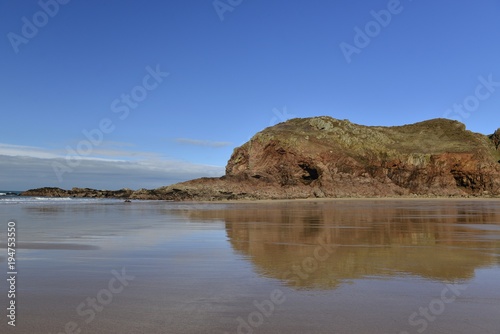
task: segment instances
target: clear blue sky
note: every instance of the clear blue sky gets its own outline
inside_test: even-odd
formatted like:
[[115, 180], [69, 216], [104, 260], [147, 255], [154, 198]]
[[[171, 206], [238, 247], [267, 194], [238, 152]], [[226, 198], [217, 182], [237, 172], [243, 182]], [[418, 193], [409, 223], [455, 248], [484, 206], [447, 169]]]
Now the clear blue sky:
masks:
[[[213, 0], [123, 1], [72, 0], [55, 8], [55, 0], [29, 1], [0, 2], [1, 74], [0, 189], [23, 189], [42, 186], [113, 188], [155, 187], [194, 177], [221, 175], [233, 149], [245, 142], [255, 133], [286, 118], [326, 115], [366, 125], [399, 125], [440, 117], [454, 118], [464, 122], [469, 130], [489, 134], [499, 127], [500, 85], [500, 2], [496, 0], [467, 1], [391, 0], [284, 1], [244, 0], [237, 6], [228, 5], [228, 0], [220, 0], [216, 11]], [[112, 122], [90, 148], [80, 144], [87, 139], [81, 131], [97, 129], [105, 118]], [[67, 161], [68, 147], [76, 150], [78, 143], [85, 154], [78, 155], [72, 167]], [[151, 77], [145, 79], [150, 91], [144, 88], [144, 77], [158, 68], [163, 74], [158, 83]], [[129, 107], [121, 99], [133, 91], [141, 100]], [[392, 18], [382, 15], [383, 24], [377, 23], [372, 13], [388, 9]], [[468, 107], [459, 114], [452, 105], [465, 103]], [[358, 50], [345, 57], [346, 44]], [[357, 34], [369, 32], [369, 43]], [[40, 3], [45, 3], [51, 15], [45, 14]], [[28, 25], [39, 24], [35, 35]], [[54, 170], [54, 162], [58, 163], [59, 177]]]

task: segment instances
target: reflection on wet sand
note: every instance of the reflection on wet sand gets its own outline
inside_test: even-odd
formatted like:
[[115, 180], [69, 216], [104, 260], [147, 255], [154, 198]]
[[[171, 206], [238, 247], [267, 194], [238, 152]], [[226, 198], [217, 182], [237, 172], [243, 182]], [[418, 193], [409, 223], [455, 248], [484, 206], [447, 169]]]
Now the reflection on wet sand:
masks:
[[227, 235], [233, 248], [250, 259], [259, 273], [264, 276], [281, 280], [290, 287], [330, 289], [350, 280], [375, 276], [379, 278], [412, 275], [427, 279], [443, 281], [458, 281], [472, 279], [475, 269], [497, 265], [500, 246], [500, 211], [496, 202], [439, 201], [438, 205], [431, 201], [333, 201], [310, 203], [286, 203], [261, 205], [228, 205], [224, 209], [194, 210], [183, 211], [192, 219], [224, 219], [226, 226]]
[[[18, 243], [16, 247], [18, 249], [22, 249], [45, 250], [99, 250], [100, 247], [92, 245], [81, 244], [71, 243], [51, 243], [45, 242], [43, 243], [31, 242], [22, 243]], [[6, 248], [6, 244], [0, 243], [0, 247]], [[1, 256], [0, 259], [1, 262]]]

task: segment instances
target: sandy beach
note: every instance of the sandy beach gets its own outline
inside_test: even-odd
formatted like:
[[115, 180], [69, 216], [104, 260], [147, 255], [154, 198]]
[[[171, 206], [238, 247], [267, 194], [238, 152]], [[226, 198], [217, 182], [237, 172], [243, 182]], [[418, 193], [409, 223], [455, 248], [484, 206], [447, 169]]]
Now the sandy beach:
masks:
[[[444, 199], [321, 199], [313, 200], [201, 203], [145, 202], [122, 203], [117, 201], [28, 204], [2, 207], [0, 219], [7, 220], [16, 217], [18, 236], [17, 323], [14, 329], [4, 321], [0, 327], [6, 333], [61, 333], [68, 332], [95, 333], [395, 333], [497, 333], [500, 298], [496, 287], [500, 276], [500, 208], [496, 200]], [[5, 304], [7, 297], [5, 293], [0, 297]], [[0, 259], [5, 266], [6, 257]]]

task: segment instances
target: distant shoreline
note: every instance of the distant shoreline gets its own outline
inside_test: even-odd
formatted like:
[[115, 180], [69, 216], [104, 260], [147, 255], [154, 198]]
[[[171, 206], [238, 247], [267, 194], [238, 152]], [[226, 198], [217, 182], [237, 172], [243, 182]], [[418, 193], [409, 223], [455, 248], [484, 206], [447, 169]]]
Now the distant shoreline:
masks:
[[469, 201], [496, 201], [500, 200], [500, 196], [484, 195], [461, 195], [453, 196], [427, 195], [375, 196], [358, 196], [326, 197], [269, 198], [219, 198], [205, 199], [201, 198], [195, 199], [177, 199], [164, 198], [134, 197], [133, 194], [140, 192], [146, 195], [147, 192], [154, 192], [154, 190], [133, 190], [129, 189], [113, 190], [98, 190], [86, 188], [74, 188], [71, 190], [66, 190], [58, 188], [48, 188], [33, 189], [20, 193], [20, 197], [66, 198], [97, 199], [110, 199], [144, 201], [161, 201], [191, 203], [269, 203], [288, 202], [292, 201], [299, 202], [317, 202], [340, 201], [347, 201], [358, 200], [362, 201], [397, 200], [417, 200], [421, 201], [436, 200], [449, 200], [454, 201], [458, 200]]
[[226, 166], [226, 174], [220, 177], [204, 177], [157, 188], [133, 190], [126, 188], [118, 190], [99, 190], [87, 188], [73, 188], [69, 190], [52, 187], [33, 189], [23, 192], [23, 196], [70, 197], [93, 198], [112, 198], [128, 200], [214, 201], [275, 200], [301, 199], [412, 198], [500, 198], [500, 129], [488, 136], [468, 131], [463, 123], [446, 119], [434, 119], [406, 125], [389, 127], [364, 126], [326, 116], [295, 118], [265, 129], [255, 135], [246, 143], [234, 150]]

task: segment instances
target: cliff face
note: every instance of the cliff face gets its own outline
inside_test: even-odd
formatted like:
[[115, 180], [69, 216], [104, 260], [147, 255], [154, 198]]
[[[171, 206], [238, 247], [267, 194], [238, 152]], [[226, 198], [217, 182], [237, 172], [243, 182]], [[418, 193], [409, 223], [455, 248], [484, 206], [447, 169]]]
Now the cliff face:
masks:
[[252, 178], [284, 187], [296, 186], [311, 189], [313, 195], [336, 196], [377, 196], [418, 194], [423, 195], [500, 194], [500, 155], [492, 138], [465, 130], [465, 126], [459, 122], [443, 119], [437, 119], [405, 126], [391, 127], [366, 127], [327, 117], [317, 117], [306, 119], [295, 119], [264, 130], [256, 135], [247, 143], [235, 150], [226, 168], [226, 175], [245, 179]]
[[152, 190], [141, 190], [131, 194], [129, 198], [148, 199], [196, 200], [276, 198], [403, 196], [414, 195], [449, 196], [500, 196], [500, 129], [490, 136], [467, 131], [462, 123], [445, 119], [436, 119], [409, 125], [392, 127], [371, 127], [354, 124], [346, 120], [338, 120], [324, 116], [315, 118], [293, 119], [265, 129], [254, 136], [250, 141], [235, 149], [226, 167], [226, 175], [221, 178], [202, 178]]
[[499, 130], [489, 137], [468, 131], [462, 123], [445, 119], [436, 119], [409, 125], [392, 127], [371, 127], [354, 124], [346, 120], [337, 120], [330, 117], [317, 117], [302, 119], [293, 119], [266, 129], [256, 134], [250, 141], [235, 149], [226, 167], [226, 176], [221, 179], [199, 179], [159, 189], [162, 193], [169, 193], [172, 198], [182, 199], [202, 197], [223, 198], [272, 198], [339, 197], [421, 195], [444, 196], [481, 196], [500, 195], [500, 152], [498, 148]]

